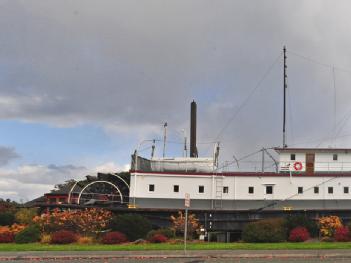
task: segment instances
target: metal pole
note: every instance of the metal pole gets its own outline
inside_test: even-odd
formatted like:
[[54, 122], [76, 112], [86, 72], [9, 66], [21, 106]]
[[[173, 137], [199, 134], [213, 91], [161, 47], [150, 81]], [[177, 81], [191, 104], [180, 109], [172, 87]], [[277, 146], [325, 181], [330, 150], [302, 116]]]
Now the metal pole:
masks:
[[134, 170], [134, 187], [133, 192], [134, 192], [133, 196], [134, 194], [133, 202], [133, 206], [135, 209], [136, 203], [136, 195], [137, 179], [137, 172], [138, 168], [137, 164], [138, 156], [138, 150], [140, 145], [139, 143], [137, 150], [135, 150], [135, 156], [134, 167], [135, 165]]
[[164, 137], [163, 152], [163, 157], [165, 157], [166, 145], [167, 131], [167, 122], [165, 122], [164, 125]]
[[152, 148], [151, 155], [151, 159], [153, 159], [155, 150], [155, 140], [153, 140]]
[[188, 219], [188, 208], [185, 208], [185, 215], [184, 230], [184, 252], [186, 255], [187, 247], [187, 232], [188, 230], [187, 231], [188, 226], [187, 228], [188, 222], [187, 223]]
[[185, 129], [182, 129], [183, 137], [184, 141], [183, 156], [183, 157], [187, 157], [187, 142], [186, 133]]
[[265, 150], [266, 149], [262, 148], [262, 169], [261, 167], [262, 173], [264, 173], [265, 158]]
[[283, 83], [284, 87], [283, 88], [284, 94], [283, 111], [283, 148], [285, 148], [287, 147], [286, 140], [286, 98], [287, 80], [287, 75], [286, 71], [287, 67], [286, 62], [287, 57], [286, 54], [286, 48], [284, 45], [283, 49], [284, 59], [284, 66], [283, 75], [284, 73], [283, 79]]

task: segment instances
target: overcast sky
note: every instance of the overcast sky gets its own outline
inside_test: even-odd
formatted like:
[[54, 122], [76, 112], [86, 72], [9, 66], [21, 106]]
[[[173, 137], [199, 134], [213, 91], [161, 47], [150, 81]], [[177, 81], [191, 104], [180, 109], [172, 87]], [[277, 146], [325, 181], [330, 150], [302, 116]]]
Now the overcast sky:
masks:
[[[0, 197], [25, 201], [38, 196], [52, 188], [54, 184], [100, 171], [117, 171], [128, 169], [130, 155], [142, 139], [162, 138], [162, 123], [168, 122], [169, 141], [177, 142], [182, 140], [182, 128], [189, 134], [189, 104], [194, 98], [198, 104], [198, 130], [199, 152], [201, 156], [211, 155], [212, 144], [202, 144], [219, 140], [221, 144], [221, 160], [232, 160], [233, 155], [240, 157], [265, 147], [282, 145], [282, 49], [285, 44], [288, 50], [288, 144], [295, 147], [351, 147], [351, 126], [348, 120], [351, 110], [349, 99], [351, 95], [351, 3], [347, 1], [257, 1], [178, 1], [98, 1], [78, 0], [72, 1], [0, 0]], [[168, 144], [168, 156], [182, 155], [180, 144]], [[149, 149], [142, 153], [149, 157]], [[158, 145], [159, 155], [163, 149]]]

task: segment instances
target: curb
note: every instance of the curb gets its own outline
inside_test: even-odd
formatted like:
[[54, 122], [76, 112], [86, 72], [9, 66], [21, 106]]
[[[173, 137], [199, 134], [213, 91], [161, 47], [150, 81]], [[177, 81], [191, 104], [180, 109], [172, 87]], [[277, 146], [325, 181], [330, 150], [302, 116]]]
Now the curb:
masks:
[[298, 254], [290, 253], [277, 254], [277, 253], [272, 254], [252, 253], [248, 254], [244, 253], [242, 254], [221, 254], [205, 255], [201, 254], [185, 255], [128, 255], [68, 255], [70, 256], [64, 255], [57, 255], [49, 256], [51, 255], [35, 256], [26, 255], [8, 256], [0, 256], [0, 261], [4, 261], [41, 260], [102, 260], [125, 259], [136, 259], [140, 260], [145, 259], [291, 259], [289, 258], [299, 259], [351, 259], [351, 254], [335, 253], [330, 254], [308, 253], [302, 253]]

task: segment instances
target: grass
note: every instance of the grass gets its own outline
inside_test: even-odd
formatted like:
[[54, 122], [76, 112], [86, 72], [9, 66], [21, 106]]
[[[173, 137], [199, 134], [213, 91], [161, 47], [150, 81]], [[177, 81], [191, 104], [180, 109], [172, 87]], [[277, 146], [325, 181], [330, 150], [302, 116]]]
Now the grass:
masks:
[[[158, 244], [135, 244], [113, 245], [102, 245], [98, 244], [86, 245], [75, 244], [63, 245], [49, 245], [36, 243], [24, 244], [17, 244], [10, 243], [6, 244], [0, 244], [0, 251], [129, 251], [152, 250], [183, 250], [183, 244], [170, 244], [166, 243]], [[291, 243], [286, 242], [282, 243], [191, 243], [187, 244], [187, 250], [240, 250], [238, 249], [246, 250], [282, 250], [289, 249], [293, 250], [306, 249], [351, 249], [351, 242], [327, 243], [329, 242], [299, 243]]]

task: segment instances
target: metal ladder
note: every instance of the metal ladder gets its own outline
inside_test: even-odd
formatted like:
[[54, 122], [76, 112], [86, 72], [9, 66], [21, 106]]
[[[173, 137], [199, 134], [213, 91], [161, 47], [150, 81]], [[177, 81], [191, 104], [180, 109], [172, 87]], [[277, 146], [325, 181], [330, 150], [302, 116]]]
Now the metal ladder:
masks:
[[216, 190], [214, 204], [214, 209], [222, 209], [223, 205], [223, 176], [221, 176], [215, 175], [215, 188]]

